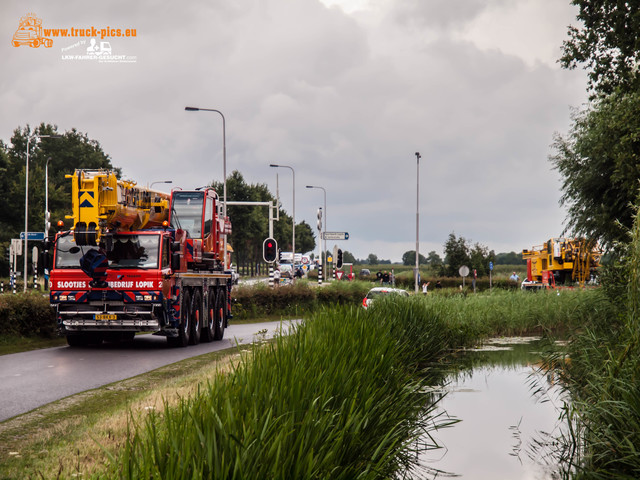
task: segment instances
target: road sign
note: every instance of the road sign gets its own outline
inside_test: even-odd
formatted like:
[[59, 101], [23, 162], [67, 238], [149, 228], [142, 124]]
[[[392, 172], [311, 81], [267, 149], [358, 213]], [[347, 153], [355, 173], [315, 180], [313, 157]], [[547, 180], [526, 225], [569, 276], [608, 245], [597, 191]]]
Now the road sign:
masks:
[[465, 277], [469, 275], [470, 271], [468, 267], [465, 265], [463, 265], [459, 268], [459, 272], [460, 276]]
[[347, 232], [324, 232], [322, 236], [323, 240], [348, 240], [349, 238], [349, 233]]
[[23, 247], [22, 244], [22, 240], [18, 239], [12, 239], [11, 242], [11, 247], [12, 255], [22, 255], [22, 251]]
[[492, 271], [493, 269], [493, 263], [491, 260], [489, 263], [489, 270]]
[[[40, 241], [44, 240], [45, 236], [44, 232], [28, 232], [27, 235], [27, 240], [30, 241]], [[25, 232], [21, 232], [20, 235], [20, 240], [24, 240], [25, 238]]]

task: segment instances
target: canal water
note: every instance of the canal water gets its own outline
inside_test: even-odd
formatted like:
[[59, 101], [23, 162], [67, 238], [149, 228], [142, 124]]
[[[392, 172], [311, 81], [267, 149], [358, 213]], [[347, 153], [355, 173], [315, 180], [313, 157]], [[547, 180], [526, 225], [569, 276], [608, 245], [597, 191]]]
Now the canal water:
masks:
[[521, 479], [542, 480], [563, 478], [548, 446], [554, 438], [560, 435], [563, 425], [559, 419], [563, 403], [562, 394], [553, 377], [540, 368], [542, 353], [550, 348], [562, 348], [546, 340], [528, 337], [494, 339], [478, 349], [465, 353], [460, 359], [461, 370], [449, 377], [444, 388], [446, 394], [439, 404], [438, 414], [459, 421], [451, 426], [429, 433], [441, 448], [428, 450], [420, 454], [419, 461], [421, 466], [419, 478], [436, 479], [452, 477], [477, 480]]

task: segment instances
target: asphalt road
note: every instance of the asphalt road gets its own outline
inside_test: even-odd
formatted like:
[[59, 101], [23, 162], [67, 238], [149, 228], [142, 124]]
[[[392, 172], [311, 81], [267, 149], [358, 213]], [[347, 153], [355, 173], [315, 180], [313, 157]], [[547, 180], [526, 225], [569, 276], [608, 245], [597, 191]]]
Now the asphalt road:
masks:
[[[0, 356], [0, 421], [25, 413], [46, 404], [68, 396], [138, 375], [184, 359], [229, 348], [237, 344], [251, 343], [263, 337], [257, 333], [267, 329], [267, 339], [280, 330], [281, 322], [265, 322], [241, 325], [230, 325], [225, 331], [224, 340], [182, 348], [170, 348], [164, 337], [149, 335], [136, 336], [133, 342], [120, 344], [106, 343], [99, 346], [79, 347], [58, 347]], [[282, 322], [283, 332], [287, 331], [291, 322]]]

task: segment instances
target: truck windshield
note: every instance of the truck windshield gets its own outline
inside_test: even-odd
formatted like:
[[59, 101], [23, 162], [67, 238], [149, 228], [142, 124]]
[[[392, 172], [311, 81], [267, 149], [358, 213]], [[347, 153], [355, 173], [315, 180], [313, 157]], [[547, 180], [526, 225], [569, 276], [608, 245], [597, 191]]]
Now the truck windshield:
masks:
[[73, 235], [68, 235], [63, 237], [59, 237], [56, 243], [55, 262], [55, 268], [80, 268], [80, 259], [83, 255], [76, 245]]
[[[138, 268], [149, 269], [158, 268], [159, 260], [160, 235], [154, 234], [117, 234], [113, 235], [112, 250], [106, 253], [110, 268]], [[55, 268], [80, 268], [80, 260], [90, 247], [77, 248], [74, 237], [70, 235], [57, 239]]]
[[185, 230], [190, 238], [202, 238], [202, 227], [204, 199], [204, 192], [185, 192], [177, 191], [173, 193], [171, 215], [171, 227]]
[[113, 238], [113, 249], [107, 253], [110, 268], [158, 268], [159, 248], [159, 235], [119, 235], [115, 234]]

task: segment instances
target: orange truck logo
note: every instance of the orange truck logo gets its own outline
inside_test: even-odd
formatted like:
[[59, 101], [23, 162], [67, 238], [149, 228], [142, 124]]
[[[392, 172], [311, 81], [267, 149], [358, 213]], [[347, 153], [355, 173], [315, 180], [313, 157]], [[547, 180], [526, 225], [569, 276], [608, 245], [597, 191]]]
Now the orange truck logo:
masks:
[[19, 26], [13, 36], [12, 43], [13, 47], [18, 47], [22, 45], [28, 45], [33, 48], [37, 48], [42, 45], [47, 48], [52, 47], [53, 43], [52, 39], [43, 37], [42, 20], [33, 13], [30, 13], [21, 18]]

